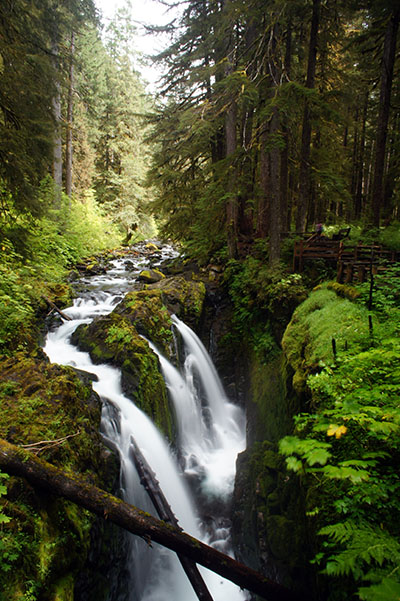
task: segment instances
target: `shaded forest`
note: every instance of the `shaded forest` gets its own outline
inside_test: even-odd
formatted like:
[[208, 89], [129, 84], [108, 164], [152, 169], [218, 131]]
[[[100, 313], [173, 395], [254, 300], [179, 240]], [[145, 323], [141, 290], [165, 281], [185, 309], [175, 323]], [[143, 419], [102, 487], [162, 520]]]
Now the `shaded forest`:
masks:
[[164, 230], [171, 237], [186, 240], [195, 253], [211, 254], [226, 244], [229, 256], [234, 257], [246, 242], [268, 237], [271, 262], [279, 259], [281, 242], [288, 233], [313, 229], [315, 223], [344, 223], [361, 222], [369, 228], [387, 224], [398, 218], [399, 116], [399, 65], [396, 61], [396, 42], [400, 13], [393, 2], [354, 3], [350, 2], [238, 2], [230, 0], [225, 2], [194, 1], [187, 3], [173, 44], [159, 57], [165, 67], [164, 100], [156, 127], [156, 138], [162, 142], [155, 154], [152, 180], [157, 186], [157, 209], [166, 219]]
[[[192, 254], [206, 258], [225, 247], [229, 257], [235, 257], [242, 246], [257, 239], [269, 239], [270, 262], [279, 260], [281, 244], [288, 232], [300, 233], [314, 228], [314, 223], [362, 223], [369, 231], [394, 222], [398, 217], [399, 195], [399, 67], [396, 49], [400, 12], [393, 2], [375, 1], [369, 3], [305, 1], [270, 2], [192, 1], [183, 4], [181, 15], [163, 29], [171, 33], [171, 45], [156, 58], [165, 71], [158, 100], [150, 100], [136, 70], [129, 5], [118, 13], [102, 35], [92, 0], [64, 3], [3, 2], [0, 16], [1, 96], [1, 222], [24, 215], [37, 216], [50, 211], [41, 193], [44, 179], [51, 177], [57, 189], [84, 202], [85, 195], [93, 195], [96, 203], [128, 237], [139, 227], [145, 234], [151, 232], [152, 213], [161, 221], [163, 234], [186, 245]], [[146, 176], [152, 156], [152, 169]], [[153, 28], [155, 34], [164, 28]]]
[[[239, 524], [241, 552], [246, 560], [271, 543], [267, 523], [280, 523], [279, 544], [306, 563], [317, 592], [331, 601], [354, 598], [366, 601], [394, 601], [400, 597], [399, 492], [399, 267], [382, 265], [369, 281], [350, 285], [327, 281], [335, 272], [322, 261], [301, 275], [290, 271], [294, 243], [321, 223], [328, 235], [348, 226], [353, 240], [384, 243], [385, 247], [400, 252], [400, 149], [399, 6], [392, 0], [355, 1], [293, 0], [189, 0], [177, 3], [181, 14], [164, 27], [147, 26], [150, 34], [170, 34], [170, 44], [154, 59], [164, 72], [157, 94], [149, 94], [139, 73], [129, 1], [104, 28], [92, 0], [1, 0], [0, 9], [0, 351], [4, 381], [0, 382], [0, 402], [16, 407], [15, 387], [5, 380], [16, 363], [23, 374], [43, 370], [40, 337], [48, 299], [62, 308], [72, 303], [71, 268], [90, 276], [103, 252], [156, 236], [175, 243], [216, 297], [227, 305], [226, 329], [220, 332], [227, 363], [246, 362], [253, 430], [247, 456], [241, 457], [243, 488], [251, 501], [243, 510], [250, 534]], [[4, 581], [22, 553], [14, 548], [15, 517], [7, 515], [7, 478], [0, 472], [0, 526], [7, 528], [0, 570]], [[304, 526], [310, 543], [305, 556], [301, 544], [292, 552], [292, 524]], [[304, 505], [290, 516], [282, 501], [291, 495]], [[261, 551], [256, 559], [261, 572], [268, 564]], [[289, 544], [281, 535], [285, 527], [290, 534]], [[270, 422], [285, 411], [281, 424]], [[132, 345], [132, 335], [117, 340]], [[37, 388], [28, 386], [35, 404]], [[304, 576], [289, 574], [295, 584]], [[50, 395], [46, 380], [40, 388]]]

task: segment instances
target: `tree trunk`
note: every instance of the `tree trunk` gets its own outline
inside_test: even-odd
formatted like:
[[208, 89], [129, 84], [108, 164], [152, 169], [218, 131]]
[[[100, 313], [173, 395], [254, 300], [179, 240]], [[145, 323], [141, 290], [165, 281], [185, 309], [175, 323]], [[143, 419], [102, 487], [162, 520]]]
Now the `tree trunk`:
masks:
[[53, 156], [53, 178], [56, 186], [55, 199], [56, 206], [59, 206], [60, 202], [62, 186], [62, 139], [61, 124], [62, 120], [61, 105], [61, 85], [59, 79], [58, 57], [59, 51], [57, 42], [53, 40], [52, 48], [53, 56], [54, 78], [54, 93], [52, 102], [54, 123]]
[[[135, 441], [131, 437], [131, 452], [141, 483], [144, 487], [155, 508], [160, 519], [171, 524], [180, 531], [182, 531], [178, 524], [178, 521], [160, 487], [156, 477]], [[196, 564], [183, 555], [178, 553], [178, 558], [199, 600], [200, 601], [213, 601], [206, 585]]]
[[[237, 145], [236, 125], [237, 119], [237, 108], [236, 99], [231, 97], [228, 101], [225, 117], [225, 131], [226, 155], [228, 170], [227, 174], [228, 178], [227, 184], [228, 188], [228, 200], [226, 206], [226, 218], [227, 238], [228, 254], [229, 258], [233, 258], [237, 256], [238, 220], [238, 202], [236, 186], [236, 178], [235, 167], [231, 161], [231, 157], [235, 153]], [[231, 30], [227, 52], [227, 62], [225, 70], [225, 77], [229, 78], [232, 74], [234, 70], [234, 60], [235, 44], [232, 40], [233, 35]], [[224, 10], [228, 11], [231, 0], [226, 0], [224, 6]], [[234, 27], [234, 23], [230, 23], [230, 28]]]
[[261, 197], [259, 200], [257, 208], [257, 237], [262, 238], [266, 238], [268, 234], [269, 228], [270, 204], [269, 200], [270, 190], [270, 169], [269, 156], [266, 149], [268, 144], [269, 126], [268, 122], [261, 125], [260, 140], [260, 177]]
[[72, 139], [73, 125], [73, 105], [74, 83], [74, 62], [75, 40], [75, 35], [73, 31], [71, 35], [70, 54], [69, 83], [68, 93], [67, 116], [66, 147], [66, 166], [65, 183], [66, 193], [70, 198], [72, 191], [72, 180], [73, 158], [73, 143]]
[[399, 132], [400, 122], [400, 113], [397, 113], [393, 119], [393, 124], [391, 129], [390, 146], [388, 154], [387, 166], [386, 170], [384, 195], [383, 204], [383, 216], [386, 223], [390, 222], [393, 212], [392, 200], [395, 196], [395, 190], [396, 180], [399, 169], [399, 160], [400, 156], [398, 151], [400, 138]]
[[390, 107], [390, 101], [393, 77], [393, 72], [395, 59], [397, 35], [400, 18], [400, 7], [393, 10], [386, 29], [381, 70], [381, 79], [379, 112], [376, 139], [375, 158], [372, 197], [372, 222], [375, 227], [379, 227], [380, 223], [380, 215], [383, 202], [383, 185], [387, 130]]
[[[290, 231], [290, 224], [288, 206], [288, 191], [289, 169], [289, 131], [284, 122], [281, 127], [283, 140], [284, 140], [284, 147], [281, 152], [280, 161], [280, 195], [281, 217], [281, 230], [286, 231]], [[292, 55], [292, 25], [289, 20], [286, 36], [285, 57], [284, 61], [285, 75], [289, 81], [290, 78]]]
[[236, 149], [236, 127], [237, 109], [235, 100], [232, 100], [227, 110], [225, 121], [226, 141], [226, 157], [228, 160], [228, 192], [229, 196], [226, 207], [226, 220], [227, 234], [228, 254], [230, 258], [236, 257], [237, 253], [238, 216], [238, 206], [235, 179], [235, 166], [230, 162], [230, 158], [234, 153]]
[[354, 208], [354, 216], [357, 220], [361, 217], [362, 207], [362, 201], [364, 182], [364, 175], [365, 171], [364, 166], [365, 146], [367, 117], [369, 97], [369, 90], [367, 90], [365, 94], [363, 110], [362, 124], [360, 144], [358, 155], [356, 185]]
[[[311, 135], [312, 131], [311, 122], [311, 110], [308, 102], [306, 99], [303, 117], [302, 134], [300, 163], [299, 184], [299, 191], [296, 221], [296, 231], [301, 232], [305, 231], [310, 190], [311, 174], [310, 162], [311, 146]], [[310, 89], [314, 88], [315, 82], [316, 59], [317, 53], [317, 44], [320, 6], [321, 0], [313, 0], [313, 6], [309, 47], [306, 87]]]
[[[270, 151], [270, 180], [271, 184], [270, 201], [269, 236], [269, 263], [271, 266], [277, 263], [280, 258], [281, 232], [280, 177], [280, 149], [276, 144]], [[278, 135], [280, 119], [277, 107], [274, 107], [270, 127], [270, 134], [273, 138]]]
[[9, 474], [25, 478], [32, 485], [50, 493], [61, 496], [116, 524], [134, 534], [142, 537], [150, 543], [154, 541], [204, 566], [227, 579], [269, 601], [304, 601], [288, 589], [270, 580], [253, 570], [172, 526], [151, 516], [87, 482], [80, 476], [76, 474], [72, 476], [66, 475], [62, 470], [16, 446], [0, 439], [0, 467]]

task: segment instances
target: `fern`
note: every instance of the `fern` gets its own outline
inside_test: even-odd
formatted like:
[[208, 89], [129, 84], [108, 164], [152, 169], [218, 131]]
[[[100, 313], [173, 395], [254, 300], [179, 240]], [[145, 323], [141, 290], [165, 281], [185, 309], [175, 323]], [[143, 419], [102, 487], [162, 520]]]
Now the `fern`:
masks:
[[326, 526], [319, 531], [320, 535], [327, 536], [334, 544], [336, 550], [338, 544], [344, 549], [329, 557], [323, 573], [333, 576], [341, 576], [351, 574], [357, 581], [369, 570], [379, 567], [391, 571], [400, 565], [400, 543], [386, 531], [378, 527], [374, 527], [366, 523], [358, 523], [352, 520], [347, 521]]
[[358, 591], [359, 597], [363, 601], [400, 601], [400, 582], [391, 577], [383, 578], [383, 579], [380, 583], [372, 585], [368, 587], [360, 587]]

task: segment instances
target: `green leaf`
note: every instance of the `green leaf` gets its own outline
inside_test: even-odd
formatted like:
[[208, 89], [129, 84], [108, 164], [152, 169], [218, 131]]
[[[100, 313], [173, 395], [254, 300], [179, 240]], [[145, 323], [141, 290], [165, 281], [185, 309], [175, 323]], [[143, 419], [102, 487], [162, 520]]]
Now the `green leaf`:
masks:
[[291, 456], [286, 458], [286, 464], [288, 469], [297, 472], [303, 469], [303, 464], [300, 460], [293, 456]]
[[398, 581], [388, 577], [383, 579], [381, 583], [373, 585], [369, 587], [361, 587], [358, 591], [359, 596], [362, 601], [400, 601], [400, 584]]

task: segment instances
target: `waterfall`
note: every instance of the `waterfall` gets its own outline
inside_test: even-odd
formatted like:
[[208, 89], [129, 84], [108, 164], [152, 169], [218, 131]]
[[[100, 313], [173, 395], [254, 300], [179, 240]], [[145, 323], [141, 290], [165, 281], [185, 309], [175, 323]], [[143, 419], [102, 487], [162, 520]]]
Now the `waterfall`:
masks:
[[[155, 515], [154, 509], [139, 481], [132, 457], [132, 439], [138, 445], [158, 480], [162, 490], [184, 530], [224, 551], [229, 552], [227, 521], [215, 520], [215, 525], [205, 533], [187, 481], [192, 475], [198, 481], [204, 495], [226, 499], [232, 490], [236, 455], [245, 447], [242, 412], [227, 400], [212, 363], [196, 335], [184, 324], [175, 317], [173, 321], [186, 347], [184, 366], [182, 374], [159, 354], [162, 369], [176, 412], [179, 435], [178, 447], [182, 465], [181, 469], [167, 442], [149, 418], [122, 393], [120, 370], [110, 366], [93, 364], [88, 353], [80, 351], [69, 342], [73, 331], [82, 323], [89, 323], [96, 315], [104, 315], [110, 312], [135, 279], [140, 267], [126, 271], [123, 259], [113, 261], [109, 273], [82, 281], [86, 291], [64, 312], [73, 320], [64, 322], [55, 330], [48, 334], [44, 349], [52, 362], [73, 366], [96, 375], [98, 380], [92, 386], [103, 401], [101, 428], [103, 435], [119, 453], [121, 466], [120, 481], [121, 496], [127, 501]], [[129, 601], [193, 601], [197, 599], [175, 554], [153, 542], [151, 548], [138, 537], [127, 535], [129, 540], [127, 561], [130, 568], [129, 592], [123, 597]], [[215, 601], [243, 601], [247, 596], [236, 585], [201, 567], [202, 574]], [[108, 601], [119, 601], [111, 597]]]

